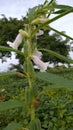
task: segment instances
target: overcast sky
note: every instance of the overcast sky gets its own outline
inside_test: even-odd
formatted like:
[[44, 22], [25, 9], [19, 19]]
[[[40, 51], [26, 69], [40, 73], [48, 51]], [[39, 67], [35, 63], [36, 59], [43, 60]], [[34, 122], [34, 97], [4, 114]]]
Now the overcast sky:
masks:
[[[23, 17], [21, 16], [26, 16], [26, 14], [29, 8], [31, 8], [35, 6], [36, 5], [40, 4], [44, 2], [44, 0], [0, 0], [0, 16], [1, 18], [1, 14], [5, 14], [6, 17], [15, 17], [20, 19], [21, 18]], [[54, 28], [59, 29], [61, 31], [65, 31], [66, 33], [67, 34], [71, 36], [72, 38], [73, 36], [73, 14], [71, 14], [73, 13], [69, 14], [58, 20], [51, 24]], [[73, 0], [57, 0], [57, 3], [60, 4], [70, 5], [73, 6]]]

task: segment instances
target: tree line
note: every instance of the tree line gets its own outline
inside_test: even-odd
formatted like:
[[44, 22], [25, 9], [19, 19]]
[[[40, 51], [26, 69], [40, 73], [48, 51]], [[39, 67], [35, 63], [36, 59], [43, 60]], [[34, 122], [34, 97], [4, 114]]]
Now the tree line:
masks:
[[[69, 57], [70, 45], [68, 43], [70, 42], [69, 39], [65, 38], [64, 40], [59, 34], [55, 33], [50, 34], [51, 30], [47, 29], [46, 29], [42, 31], [45, 32], [41, 35], [37, 36], [38, 47], [40, 47], [41, 49], [41, 47], [49, 49], [54, 51], [64, 56]], [[12, 41], [13, 42], [15, 38], [18, 33], [18, 30], [24, 28], [24, 23], [28, 22], [27, 21], [27, 18], [26, 17], [22, 17], [19, 21], [17, 18], [6, 18], [6, 17], [4, 14], [3, 16], [0, 20], [0, 45], [4, 46], [8, 46], [6, 42], [8, 41]], [[51, 62], [51, 63], [53, 62], [55, 64], [59, 62], [63, 62], [61, 63], [65, 62], [59, 59], [51, 56], [50, 56], [44, 52], [43, 59], [45, 61], [47, 60]], [[9, 52], [4, 52], [0, 51], [0, 58], [2, 58], [4, 56], [11, 56]], [[18, 55], [17, 57], [20, 59]], [[21, 60], [20, 61], [21, 63]]]

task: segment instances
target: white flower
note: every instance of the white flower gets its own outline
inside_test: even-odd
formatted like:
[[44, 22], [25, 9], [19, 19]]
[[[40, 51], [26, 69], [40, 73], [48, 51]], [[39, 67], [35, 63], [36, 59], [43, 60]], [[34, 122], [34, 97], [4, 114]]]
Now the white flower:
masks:
[[36, 36], [40, 36], [44, 34], [43, 30], [39, 30], [39, 32], [37, 32]]
[[15, 49], [17, 49], [21, 43], [22, 41], [22, 35], [19, 33], [14, 41], [14, 42], [7, 41], [7, 44], [11, 47]]
[[35, 64], [37, 65], [41, 72], [45, 72], [46, 71], [49, 64], [49, 62], [44, 62], [41, 60], [40, 60], [38, 56], [34, 55], [32, 55], [32, 59]]
[[38, 51], [36, 47], [33, 54], [33, 55], [37, 56], [40, 60], [42, 57], [42, 52]]

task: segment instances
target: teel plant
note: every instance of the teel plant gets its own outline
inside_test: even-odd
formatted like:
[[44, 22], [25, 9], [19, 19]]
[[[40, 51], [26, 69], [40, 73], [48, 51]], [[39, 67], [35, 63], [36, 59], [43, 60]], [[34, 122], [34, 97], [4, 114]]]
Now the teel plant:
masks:
[[[0, 50], [7, 51], [13, 51], [19, 54], [24, 58], [23, 71], [22, 76], [23, 74], [24, 78], [27, 78], [29, 85], [29, 86], [25, 88], [25, 95], [24, 93], [25, 98], [25, 102], [19, 101], [8, 101], [0, 104], [0, 110], [4, 110], [13, 108], [18, 107], [22, 107], [26, 109], [24, 109], [30, 116], [30, 122], [28, 128], [30, 130], [41, 130], [41, 125], [40, 120], [36, 117], [35, 113], [35, 109], [37, 109], [38, 104], [39, 106], [39, 102], [37, 99], [37, 94], [35, 88], [36, 87], [33, 87], [34, 82], [36, 77], [35, 74], [34, 68], [33, 66], [33, 62], [37, 65], [41, 72], [41, 73], [45, 71], [47, 71], [46, 70], [48, 66], [48, 62], [45, 63], [41, 60], [42, 52], [38, 51], [40, 50], [45, 51], [51, 55], [63, 60], [68, 63], [73, 63], [73, 61], [72, 60], [65, 57], [50, 50], [42, 48], [38, 50], [37, 47], [37, 37], [38, 33], [42, 33], [40, 31], [45, 29], [48, 28], [49, 28], [59, 34], [72, 40], [73, 40], [73, 38], [72, 38], [69, 36], [60, 32], [57, 30], [51, 27], [50, 24], [51, 23], [68, 14], [72, 12], [73, 12], [73, 7], [64, 5], [59, 5], [54, 1], [56, 0], [52, 0], [49, 2], [46, 0], [45, 1], [42, 5], [40, 5], [35, 7], [29, 10], [29, 11], [26, 18], [27, 18], [27, 22], [28, 23], [24, 24], [24, 29], [20, 29], [19, 32], [19, 33], [14, 42], [12, 43], [8, 41], [7, 44], [9, 44], [10, 47], [6, 47], [0, 46]], [[18, 130], [16, 129], [22, 130], [22, 126], [19, 124], [15, 123], [11, 123], [5, 128], [4, 129], [4, 130], [8, 130], [12, 128], [12, 130]], [[22, 45], [22, 49], [23, 51], [18, 50], [18, 48], [20, 44]], [[49, 17], [53, 14], [56, 14], [56, 16], [52, 18]], [[10, 48], [11, 47], [13, 48]]]

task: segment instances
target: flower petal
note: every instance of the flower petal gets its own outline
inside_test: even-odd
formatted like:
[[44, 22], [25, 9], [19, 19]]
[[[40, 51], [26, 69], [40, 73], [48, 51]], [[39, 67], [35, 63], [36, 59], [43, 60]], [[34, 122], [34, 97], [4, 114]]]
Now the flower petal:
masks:
[[37, 32], [36, 37], [39, 36], [43, 35], [44, 34], [43, 30], [39, 30], [39, 32]]
[[45, 72], [45, 69], [46, 71], [49, 64], [49, 62], [45, 62], [45, 63], [36, 56], [34, 55], [32, 55], [32, 58], [33, 62], [37, 65], [41, 72]]
[[21, 43], [22, 41], [22, 35], [19, 33], [14, 41], [14, 42], [7, 41], [7, 44], [11, 47], [15, 49], [17, 49]]
[[37, 50], [37, 48], [35, 48], [33, 55], [37, 56], [40, 60], [42, 57], [42, 52]]

